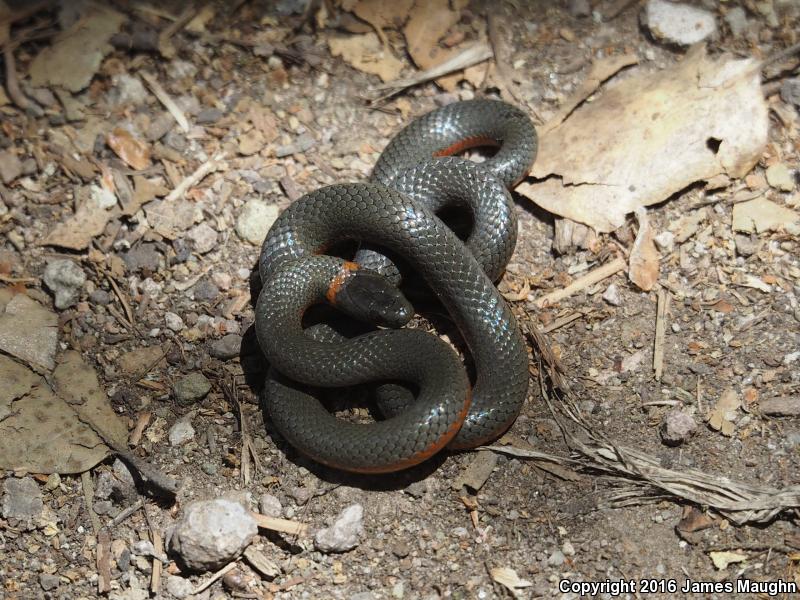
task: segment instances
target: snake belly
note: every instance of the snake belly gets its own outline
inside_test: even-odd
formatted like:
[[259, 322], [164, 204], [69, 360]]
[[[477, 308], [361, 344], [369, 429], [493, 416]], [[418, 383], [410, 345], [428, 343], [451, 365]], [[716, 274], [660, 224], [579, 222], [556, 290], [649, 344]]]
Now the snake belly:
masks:
[[[494, 285], [512, 254], [516, 237], [516, 220], [508, 188], [526, 174], [536, 155], [536, 134], [526, 114], [500, 101], [479, 100], [449, 104], [417, 119], [400, 132], [382, 153], [369, 183], [338, 184], [321, 188], [300, 198], [279, 217], [264, 240], [258, 268], [263, 286], [256, 307], [256, 329], [260, 345], [272, 368], [262, 395], [265, 408], [276, 429], [295, 447], [318, 462], [344, 470], [370, 473], [395, 471], [420, 463], [445, 447], [456, 449], [475, 447], [502, 434], [518, 415], [528, 390], [528, 360], [525, 344], [514, 316]], [[444, 342], [429, 333], [408, 329], [375, 331], [350, 339], [322, 342], [303, 332], [303, 314], [312, 305], [326, 300], [335, 304], [335, 293], [359, 269], [376, 270], [395, 282], [400, 271], [381, 251], [385, 249], [422, 277], [444, 306], [465, 341], [474, 362], [476, 377], [472, 387], [457, 356]], [[401, 382], [418, 390], [415, 401], [398, 413], [376, 423], [358, 424], [335, 418], [305, 387], [344, 387], [369, 382]], [[464, 243], [435, 214], [445, 206], [466, 206], [473, 214], [473, 230]], [[477, 145], [497, 145], [497, 154], [481, 164], [457, 158], [440, 158]], [[358, 252], [353, 263], [323, 253], [342, 240], [356, 240], [369, 248]]]

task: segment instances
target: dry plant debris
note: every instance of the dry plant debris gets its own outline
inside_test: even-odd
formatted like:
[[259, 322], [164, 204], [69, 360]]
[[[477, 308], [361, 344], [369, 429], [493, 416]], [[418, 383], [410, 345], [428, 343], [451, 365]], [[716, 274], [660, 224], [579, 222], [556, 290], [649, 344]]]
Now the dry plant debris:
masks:
[[542, 135], [538, 157], [531, 174], [537, 181], [520, 184], [518, 191], [546, 210], [605, 232], [616, 230], [636, 208], [661, 202], [694, 182], [724, 174], [734, 178], [745, 176], [760, 158], [767, 142], [768, 110], [761, 91], [758, 64], [750, 59], [710, 59], [702, 48], [696, 48], [674, 66], [661, 72], [639, 73], [608, 87], [592, 102], [579, 107], [562, 123]]

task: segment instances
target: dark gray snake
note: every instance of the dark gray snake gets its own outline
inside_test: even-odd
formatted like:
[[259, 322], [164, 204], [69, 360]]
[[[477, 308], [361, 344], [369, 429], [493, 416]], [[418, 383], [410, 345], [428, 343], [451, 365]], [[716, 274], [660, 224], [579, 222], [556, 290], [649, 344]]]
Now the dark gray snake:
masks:
[[[256, 307], [256, 327], [259, 343], [271, 367], [263, 393], [264, 407], [277, 430], [295, 447], [318, 462], [349, 471], [372, 473], [396, 471], [420, 463], [445, 447], [459, 449], [477, 446], [501, 435], [517, 418], [528, 389], [528, 359], [524, 341], [512, 312], [494, 286], [515, 248], [517, 224], [509, 189], [527, 173], [536, 155], [536, 133], [526, 114], [499, 101], [475, 100], [451, 104], [430, 112], [405, 127], [387, 146], [375, 167], [369, 183], [333, 184], [305, 195], [290, 206], [273, 225], [263, 245], [258, 268], [263, 286]], [[421, 275], [449, 313], [467, 345], [477, 373], [473, 387], [456, 353], [440, 338], [416, 329], [379, 329], [351, 338], [321, 338], [304, 331], [303, 317], [310, 306], [326, 302], [355, 317], [398, 328], [410, 319], [414, 311], [396, 287], [402, 271], [381, 250]], [[307, 388], [345, 387], [380, 382], [382, 420], [362, 425], [334, 417]], [[470, 210], [474, 226], [464, 243], [434, 214], [447, 206]], [[447, 155], [485, 144], [499, 147], [495, 155], [481, 164]], [[364, 244], [352, 262], [324, 253], [346, 239]]]

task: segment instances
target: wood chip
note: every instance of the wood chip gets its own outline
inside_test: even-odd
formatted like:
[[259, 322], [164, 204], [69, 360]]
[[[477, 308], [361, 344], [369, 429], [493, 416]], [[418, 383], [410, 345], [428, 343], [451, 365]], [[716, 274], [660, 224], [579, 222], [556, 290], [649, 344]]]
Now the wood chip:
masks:
[[552, 305], [617, 273], [625, 269], [627, 265], [624, 257], [618, 257], [612, 261], [601, 266], [587, 273], [574, 281], [569, 285], [559, 290], [546, 294], [535, 301], [536, 308], [541, 308]]

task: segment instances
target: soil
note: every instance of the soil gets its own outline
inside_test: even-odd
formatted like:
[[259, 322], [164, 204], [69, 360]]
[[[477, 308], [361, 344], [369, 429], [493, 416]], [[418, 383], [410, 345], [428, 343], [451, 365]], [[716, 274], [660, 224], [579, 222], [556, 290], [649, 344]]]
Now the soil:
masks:
[[[706, 529], [677, 531], [683, 517], [705, 509], [670, 497], [640, 497], [630, 506], [614, 506], [613, 495], [625, 489], [625, 482], [584, 471], [563, 479], [524, 459], [501, 455], [480, 490], [454, 489], [453, 484], [480, 453], [443, 454], [419, 467], [389, 476], [352, 476], [324, 468], [298, 454], [262, 419], [257, 390], [263, 373], [252, 333], [253, 313], [248, 294], [259, 249], [234, 233], [236, 220], [246, 202], [256, 198], [284, 210], [295, 196], [335, 182], [364, 180], [385, 144], [409, 119], [450, 100], [497, 93], [462, 82], [450, 93], [430, 83], [414, 87], [377, 109], [363, 99], [378, 80], [331, 56], [324, 40], [332, 33], [253, 1], [207, 29], [236, 37], [291, 24], [303, 40], [299, 59], [259, 56], [240, 44], [204, 42], [183, 31], [175, 36], [177, 55], [172, 62], [156, 53], [113, 51], [103, 61], [88, 92], [79, 98], [102, 123], [157, 117], [164, 109], [153, 96], [135, 108], [108, 107], [113, 75], [141, 69], [160, 74], [171, 96], [193, 95], [202, 107], [223, 106], [225, 115], [201, 134], [186, 136], [176, 126], [164, 137], [161, 155], [189, 176], [223, 140], [235, 145], [245, 126], [244, 98], [267, 107], [277, 119], [278, 137], [260, 154], [233, 157], [191, 197], [218, 238], [212, 250], [174, 261], [179, 244], [138, 223], [136, 216], [115, 218], [94, 240], [94, 249], [111, 258], [145, 246], [157, 251], [155, 268], [128, 263], [118, 280], [131, 303], [134, 328], [127, 328], [85, 288], [78, 304], [60, 313], [60, 340], [95, 364], [114, 409], [133, 426], [144, 411], [153, 417], [134, 453], [183, 485], [174, 501], [140, 487], [147, 506], [109, 530], [128, 549], [152, 528], [166, 537], [189, 501], [233, 494], [254, 509], [265, 492], [280, 499], [284, 517], [322, 528], [353, 502], [364, 507], [364, 534], [349, 553], [328, 554], [315, 550], [312, 539], [269, 533], [258, 539], [259, 549], [281, 567], [275, 579], [262, 578], [243, 561], [237, 568], [252, 584], [238, 591], [219, 580], [197, 597], [330, 598], [578, 598], [559, 582], [625, 580], [639, 584], [621, 597], [729, 598], [728, 592], [681, 593], [684, 582], [735, 582], [737, 578], [800, 582], [797, 515], [788, 511], [764, 525], [737, 525], [711, 511]], [[546, 334], [588, 425], [616, 443], [646, 452], [670, 469], [696, 468], [721, 477], [778, 488], [800, 484], [800, 425], [796, 417], [765, 417], [756, 409], [760, 399], [798, 396], [800, 379], [796, 354], [800, 344], [797, 236], [770, 232], [755, 236], [760, 249], [748, 257], [737, 254], [731, 223], [732, 204], [696, 185], [650, 210], [656, 233], [705, 204], [706, 216], [695, 235], [662, 256], [660, 280], [673, 287], [664, 348], [664, 375], [657, 382], [652, 367], [658, 293], [638, 290], [623, 271], [547, 309], [536, 309], [534, 299], [569, 282], [632, 244], [636, 221], [601, 239], [595, 250], [553, 251], [554, 218], [523, 197], [515, 197], [520, 221], [519, 243], [501, 290], [518, 291], [524, 276], [532, 283], [529, 299], [514, 302], [519, 317], [542, 328], [577, 310], [582, 316]], [[564, 3], [508, 2], [501, 9], [512, 17], [515, 68], [526, 78], [518, 87], [531, 114], [549, 114], [584, 79], [593, 56], [633, 50], [652, 71], [675, 63], [685, 51], [658, 44], [641, 25], [636, 2], [609, 20], [574, 16]], [[81, 179], [45, 171], [52, 162], [53, 129], [69, 136], [85, 127], [9, 109], [3, 112], [1, 139], [20, 146], [39, 163], [28, 177], [41, 185], [27, 190], [17, 182], [2, 191], [13, 217], [0, 217], [0, 261], [12, 265], [10, 275], [35, 278], [28, 286], [42, 302], [53, 302], [40, 278], [48, 261], [64, 256], [83, 264], [91, 289], [108, 291], [120, 315], [124, 311], [87, 250], [57, 250], [38, 241], [74, 211], [72, 192]], [[0, 597], [96, 598], [98, 539], [88, 516], [81, 475], [62, 475], [59, 486], [42, 494], [59, 519], [57, 535], [0, 521]], [[510, 434], [542, 451], [568, 457], [563, 437], [536, 384]], [[749, 12], [751, 31], [736, 38], [724, 25], [709, 45], [711, 53], [726, 50], [763, 57], [784, 47], [790, 20], [771, 26], [761, 14]], [[698, 431], [676, 447], [665, 445], [660, 432], [665, 417], [676, 405], [693, 409]], [[706, 414], [729, 387], [744, 399], [731, 436], [707, 425]], [[153, 562], [136, 556], [126, 571], [114, 561], [111, 593], [125, 597], [132, 579], [147, 587]], [[799, 147], [779, 118], [770, 120], [770, 146], [791, 169], [800, 166]], [[119, 361], [137, 347], [158, 345], [167, 356], [135, 381]], [[181, 377], [201, 371], [211, 383], [211, 392], [197, 403], [182, 406], [171, 391]], [[211, 343], [230, 332], [244, 335], [241, 355], [225, 361], [210, 355]], [[171, 446], [165, 432], [187, 417], [197, 433], [187, 445]], [[731, 271], [744, 270], [770, 283], [768, 292], [729, 284]], [[294, 142], [306, 130], [315, 138], [312, 148], [278, 158], [273, 149]], [[512, 593], [491, 574], [500, 567], [513, 569], [524, 583]], [[16, 53], [20, 74], [46, 41], [24, 44]], [[252, 442], [261, 469], [250, 463], [248, 482], [242, 471], [243, 440]], [[742, 552], [747, 558], [722, 569], [714, 565], [712, 552]], [[481, 19], [500, 4], [473, 1], [462, 19]], [[162, 74], [179, 61], [193, 65], [197, 73], [171, 80]], [[120, 163], [106, 145], [98, 142], [88, 154], [107, 164]], [[58, 590], [44, 592], [39, 576], [51, 572], [62, 578]], [[210, 574], [184, 573], [172, 562], [164, 570], [201, 584]], [[167, 310], [181, 317], [185, 328], [173, 332], [164, 325]], [[618, 288], [620, 302], [612, 304], [602, 298], [610, 283]], [[592, 2], [599, 18], [620, 3]], [[90, 471], [93, 478], [111, 470], [111, 457]], [[177, 285], [200, 275], [205, 291]], [[114, 515], [136, 500], [115, 501]], [[639, 353], [640, 361], [626, 371], [626, 359]], [[240, 414], [225, 387], [236, 390]], [[163, 585], [158, 597], [172, 598]]]

